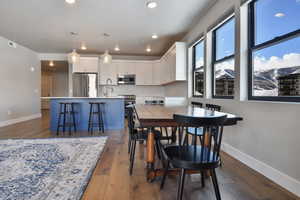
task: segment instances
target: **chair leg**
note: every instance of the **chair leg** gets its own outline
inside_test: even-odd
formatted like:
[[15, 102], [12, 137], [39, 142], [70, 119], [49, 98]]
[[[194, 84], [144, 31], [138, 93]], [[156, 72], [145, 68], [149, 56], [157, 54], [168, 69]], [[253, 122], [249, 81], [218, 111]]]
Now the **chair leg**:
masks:
[[164, 186], [168, 171], [170, 163], [168, 159], [167, 164], [165, 168], [161, 183], [160, 188], [162, 190]]
[[88, 127], [88, 131], [89, 133], [91, 129], [92, 117], [91, 119], [92, 115], [92, 106], [90, 103], [90, 111], [89, 116]]
[[192, 145], [196, 144], [196, 139], [197, 141], [196, 137], [198, 137], [194, 134], [193, 133], [192, 140]]
[[128, 155], [130, 153], [131, 145], [131, 139], [129, 135], [128, 137]]
[[220, 190], [219, 189], [218, 182], [215, 170], [214, 168], [212, 171], [211, 169], [211, 177], [213, 184], [215, 192], [216, 198], [217, 200], [221, 200]]
[[101, 121], [101, 111], [102, 113], [100, 105], [101, 104], [97, 104], [98, 114], [98, 131], [100, 131], [98, 132], [103, 131]]
[[223, 167], [223, 161], [221, 155], [220, 158], [220, 167]]
[[105, 111], [104, 105], [100, 105], [100, 121], [101, 125], [102, 133], [104, 133], [104, 109]]
[[67, 114], [68, 118], [68, 124], [69, 128], [68, 126], [69, 130], [69, 136], [73, 135], [72, 134], [72, 127], [71, 123], [72, 111], [70, 110], [72, 110], [69, 106], [68, 112], [68, 116]]
[[201, 184], [204, 189], [205, 186], [205, 175], [204, 171], [201, 171]]
[[177, 194], [177, 200], [182, 200], [183, 196], [184, 185], [185, 177], [185, 173], [186, 173], [185, 169], [181, 169], [180, 179], [179, 182]]
[[66, 123], [66, 118], [67, 108], [66, 104], [64, 104], [64, 108], [63, 121], [63, 133], [65, 133]]
[[75, 111], [73, 103], [71, 106], [72, 108], [72, 117], [74, 128], [74, 132], [77, 132], [76, 122], [75, 115]]
[[161, 155], [161, 151], [160, 146], [158, 138], [155, 142], [155, 145], [157, 153], [159, 160], [161, 160], [162, 156]]
[[59, 131], [61, 123], [61, 119], [62, 113], [61, 115], [62, 111], [62, 105], [60, 105], [59, 112], [59, 116], [58, 120], [57, 129], [56, 135], [58, 136], [59, 135]]
[[131, 149], [130, 166], [129, 172], [131, 176], [132, 174], [132, 172], [135, 158], [135, 154], [136, 144], [136, 140], [134, 140], [133, 143], [133, 147]]

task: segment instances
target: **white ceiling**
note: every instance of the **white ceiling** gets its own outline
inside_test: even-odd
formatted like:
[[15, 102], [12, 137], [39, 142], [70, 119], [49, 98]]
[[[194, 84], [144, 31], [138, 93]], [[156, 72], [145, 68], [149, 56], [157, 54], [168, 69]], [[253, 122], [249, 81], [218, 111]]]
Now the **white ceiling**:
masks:
[[[158, 3], [158, 7], [154, 9], [147, 9], [146, 4], [147, 0], [77, 0], [77, 3], [73, 5], [66, 4], [64, 0], [0, 0], [0, 35], [32, 49], [40, 53], [65, 53], [70, 52], [72, 48], [79, 48], [81, 42], [85, 42], [88, 48], [87, 53], [101, 53], [106, 49], [113, 51], [115, 45], [119, 44], [121, 50], [118, 54], [127, 55], [161, 55], [171, 46], [174, 41], [181, 39], [191, 26], [199, 17], [205, 9], [213, 4], [216, 0], [156, 0]], [[145, 52], [146, 45], [151, 45], [152, 51], [150, 54]], [[150, 38], [153, 33], [159, 34], [159, 39], [155, 40]], [[79, 36], [71, 36], [70, 31], [79, 33]], [[112, 35], [108, 38], [103, 37], [103, 32]]]

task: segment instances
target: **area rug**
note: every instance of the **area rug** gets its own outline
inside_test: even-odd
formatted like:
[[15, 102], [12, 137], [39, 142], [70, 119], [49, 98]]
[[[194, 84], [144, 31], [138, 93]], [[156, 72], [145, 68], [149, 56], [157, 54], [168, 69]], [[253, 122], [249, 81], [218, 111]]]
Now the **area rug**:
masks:
[[81, 197], [88, 183], [106, 142], [107, 137], [90, 137], [88, 138], [66, 138], [11, 140], [0, 140], [0, 200], [79, 200]]

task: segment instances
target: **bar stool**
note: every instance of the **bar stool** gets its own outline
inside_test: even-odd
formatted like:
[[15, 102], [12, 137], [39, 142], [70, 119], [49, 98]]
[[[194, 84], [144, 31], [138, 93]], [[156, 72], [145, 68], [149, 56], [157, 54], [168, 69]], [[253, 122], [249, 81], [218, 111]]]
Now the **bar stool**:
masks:
[[[103, 102], [90, 102], [90, 111], [89, 116], [88, 129], [89, 133], [90, 131], [93, 135], [93, 131], [94, 127], [98, 127], [99, 131], [103, 131], [101, 132], [104, 133], [104, 123], [103, 116], [105, 103]], [[97, 117], [97, 121], [95, 124], [94, 121], [96, 115]]]
[[60, 129], [61, 128], [63, 129], [63, 133], [65, 133], [67, 127], [69, 131], [69, 135], [71, 135], [72, 129], [72, 127], [75, 133], [77, 131], [76, 128], [75, 112], [74, 105], [78, 103], [72, 102], [60, 102], [59, 113], [57, 128], [57, 135], [59, 135]]

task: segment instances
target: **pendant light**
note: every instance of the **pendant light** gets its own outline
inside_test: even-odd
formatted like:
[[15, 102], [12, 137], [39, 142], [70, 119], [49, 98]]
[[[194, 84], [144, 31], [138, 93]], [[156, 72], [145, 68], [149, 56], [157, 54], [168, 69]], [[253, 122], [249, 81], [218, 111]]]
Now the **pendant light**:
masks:
[[70, 64], [74, 64], [79, 62], [80, 56], [76, 51], [76, 49], [72, 49], [74, 50], [69, 54], [68, 55], [68, 61]]
[[112, 57], [109, 53], [107, 49], [105, 52], [101, 57], [104, 64], [110, 64], [112, 61]]

